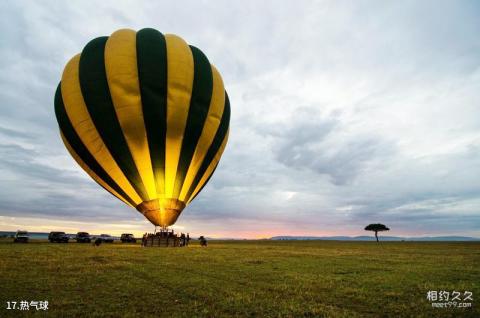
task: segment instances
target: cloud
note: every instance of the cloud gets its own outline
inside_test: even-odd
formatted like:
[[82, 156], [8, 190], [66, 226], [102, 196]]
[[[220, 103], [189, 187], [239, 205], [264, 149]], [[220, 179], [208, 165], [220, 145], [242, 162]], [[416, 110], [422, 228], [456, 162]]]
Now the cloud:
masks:
[[93, 219], [103, 219], [112, 220], [119, 217], [127, 218], [133, 216], [126, 209], [87, 177], [83, 171], [69, 169], [48, 165], [38, 161], [38, 153], [33, 149], [27, 149], [17, 145], [0, 145], [0, 171], [4, 181], [0, 185], [0, 209], [3, 216], [45, 216], [63, 219], [73, 218], [78, 220]]
[[379, 159], [384, 156], [390, 155], [393, 147], [382, 140], [380, 136], [370, 135], [342, 136], [343, 129], [339, 120], [334, 117], [325, 118], [317, 115], [314, 108], [299, 108], [298, 113], [288, 119], [288, 123], [283, 123], [272, 128], [271, 135], [276, 137], [272, 150], [275, 160], [290, 168], [297, 169], [308, 169], [315, 173], [322, 174], [329, 176], [332, 183], [336, 185], [343, 185], [352, 181], [361, 170], [365, 168], [370, 161]]
[[35, 220], [44, 226], [57, 219], [79, 224], [95, 223], [138, 226], [138, 230], [150, 229], [139, 214], [116, 200], [88, 178], [68, 155], [59, 137], [53, 110], [53, 95], [66, 62], [92, 38], [112, 33], [115, 29], [153, 27], [167, 33], [176, 33], [203, 50], [223, 75], [232, 106], [231, 133], [225, 153], [213, 178], [179, 220], [178, 226], [209, 235], [258, 237], [264, 234], [361, 234], [366, 223], [385, 222], [397, 234], [459, 234], [480, 235], [480, 178], [480, 119], [478, 112], [480, 85], [480, 32], [478, 3], [434, 1], [391, 3], [304, 1], [298, 4], [250, 1], [226, 4], [191, 1], [172, 3], [121, 1], [83, 2], [50, 2], [4, 1], [0, 6], [0, 26], [5, 31], [0, 40], [0, 174], [0, 217]]

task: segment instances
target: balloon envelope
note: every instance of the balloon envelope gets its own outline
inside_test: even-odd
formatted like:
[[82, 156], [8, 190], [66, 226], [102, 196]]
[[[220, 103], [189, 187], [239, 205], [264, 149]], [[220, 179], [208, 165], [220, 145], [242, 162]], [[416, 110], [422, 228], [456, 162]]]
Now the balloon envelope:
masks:
[[230, 112], [229, 100], [219, 73], [199, 49], [189, 45], [177, 35], [164, 34], [152, 29], [133, 30], [123, 29], [113, 33], [110, 37], [99, 37], [89, 42], [80, 54], [76, 55], [67, 63], [55, 95], [55, 112], [64, 144], [73, 158], [94, 180], [114, 196], [138, 210], [154, 225], [165, 227], [174, 224], [181, 212], [195, 197], [208, 181], [218, 164], [228, 139]]

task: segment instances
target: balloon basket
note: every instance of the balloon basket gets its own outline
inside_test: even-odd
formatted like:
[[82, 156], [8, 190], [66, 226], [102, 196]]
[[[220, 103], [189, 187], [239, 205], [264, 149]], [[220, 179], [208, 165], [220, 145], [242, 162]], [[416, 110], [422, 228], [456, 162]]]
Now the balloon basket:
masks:
[[184, 233], [179, 234], [175, 234], [173, 230], [169, 231], [163, 229], [159, 231], [154, 233], [145, 233], [142, 239], [142, 246], [147, 247], [183, 247], [188, 246], [190, 238], [189, 239], [189, 234], [185, 235]]

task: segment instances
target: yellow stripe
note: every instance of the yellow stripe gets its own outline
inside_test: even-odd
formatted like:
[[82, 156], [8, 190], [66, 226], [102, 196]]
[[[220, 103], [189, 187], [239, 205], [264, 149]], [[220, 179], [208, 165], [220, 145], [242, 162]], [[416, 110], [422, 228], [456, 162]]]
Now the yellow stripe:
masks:
[[64, 102], [67, 115], [75, 130], [84, 145], [99, 164], [133, 201], [138, 204], [143, 201], [129, 182], [115, 161], [105, 145], [94, 125], [84, 101], [80, 86], [79, 75], [79, 67], [80, 55], [77, 55], [68, 62], [62, 75], [61, 86], [62, 97]]
[[166, 143], [165, 182], [165, 198], [172, 198], [175, 179], [180, 155], [184, 132], [188, 115], [194, 75], [194, 66], [193, 57], [190, 49], [186, 42], [178, 36], [169, 34], [165, 35], [167, 51], [167, 81], [168, 85], [167, 96], [167, 120]]
[[218, 129], [224, 109], [225, 101], [225, 92], [222, 79], [219, 73], [212, 64], [213, 87], [212, 96], [207, 117], [201, 135], [199, 139], [186, 176], [179, 199], [184, 201], [190, 187], [201, 165]]
[[227, 133], [219, 149], [204, 174], [199, 183], [195, 189], [192, 194], [188, 199], [187, 204], [188, 205], [205, 183], [213, 172], [221, 157], [226, 145], [228, 138], [229, 131], [227, 131]]
[[143, 115], [142, 104], [138, 76], [136, 50], [136, 32], [132, 30], [125, 29], [114, 32], [108, 39], [105, 48], [105, 68], [110, 92], [117, 117], [132, 156], [148, 195], [148, 198], [141, 198], [145, 201], [157, 198], [156, 186], [154, 178]]
[[113, 195], [122, 201], [126, 204], [130, 206], [132, 206], [126, 199], [119, 194], [106, 183], [96, 174], [92, 171], [78, 155], [73, 149], [64, 136], [61, 132], [61, 137], [69, 153], [85, 172], [95, 181], [100, 185], [103, 187]]

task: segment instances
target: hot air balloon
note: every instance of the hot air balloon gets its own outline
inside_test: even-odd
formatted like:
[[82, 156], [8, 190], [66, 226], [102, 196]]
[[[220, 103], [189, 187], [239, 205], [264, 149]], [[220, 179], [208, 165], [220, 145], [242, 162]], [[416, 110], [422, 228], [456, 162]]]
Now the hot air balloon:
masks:
[[76, 55], [67, 63], [55, 95], [55, 112], [62, 139], [69, 153], [90, 177], [110, 193], [128, 205], [134, 207], [156, 226], [165, 227], [174, 224], [184, 208], [192, 201], [210, 179], [218, 164], [226, 145], [229, 131], [230, 111], [229, 100], [220, 74], [199, 49], [189, 45], [181, 38], [172, 34], [163, 34], [156, 30], [148, 28], [137, 32], [127, 29], [118, 30], [108, 37], [99, 37], [89, 42], [80, 54]]

